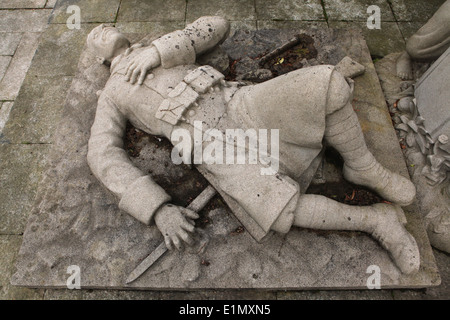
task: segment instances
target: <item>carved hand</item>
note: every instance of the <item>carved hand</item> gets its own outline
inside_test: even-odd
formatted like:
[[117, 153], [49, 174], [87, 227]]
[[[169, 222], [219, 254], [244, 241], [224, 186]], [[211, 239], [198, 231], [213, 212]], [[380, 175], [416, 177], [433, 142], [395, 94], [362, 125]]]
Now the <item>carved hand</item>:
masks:
[[179, 250], [183, 249], [183, 244], [190, 246], [195, 243], [190, 234], [194, 232], [195, 228], [192, 219], [196, 219], [199, 217], [197, 213], [189, 209], [169, 204], [165, 205], [159, 209], [155, 216], [155, 222], [164, 237], [166, 245], [169, 250], [173, 250], [174, 246]]
[[143, 51], [131, 60], [128, 65], [125, 80], [131, 82], [131, 84], [135, 84], [136, 82], [140, 85], [143, 83], [147, 74], [150, 70], [159, 66], [161, 62], [159, 53], [155, 47], [152, 46], [147, 49]]

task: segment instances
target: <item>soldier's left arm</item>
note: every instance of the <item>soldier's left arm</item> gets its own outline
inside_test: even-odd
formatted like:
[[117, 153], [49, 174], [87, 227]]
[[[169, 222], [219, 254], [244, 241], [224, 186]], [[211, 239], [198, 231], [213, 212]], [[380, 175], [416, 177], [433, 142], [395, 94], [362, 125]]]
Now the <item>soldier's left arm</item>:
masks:
[[223, 42], [228, 36], [230, 28], [229, 22], [224, 18], [216, 16], [208, 16], [200, 18], [188, 25], [185, 29], [172, 32], [153, 41], [151, 45], [130, 61], [127, 69], [126, 80], [132, 83], [138, 82], [138, 84], [142, 84], [147, 73], [152, 69], [160, 65], [164, 68], [171, 68], [180, 65], [186, 65], [195, 63], [197, 57]]
[[179, 65], [193, 64], [197, 57], [211, 49], [225, 40], [229, 34], [230, 26], [229, 22], [224, 18], [217, 16], [206, 16], [198, 19], [191, 24], [187, 25], [185, 29], [176, 31], [163, 36], [152, 42], [152, 45], [156, 47], [159, 52], [162, 68], [170, 68]]

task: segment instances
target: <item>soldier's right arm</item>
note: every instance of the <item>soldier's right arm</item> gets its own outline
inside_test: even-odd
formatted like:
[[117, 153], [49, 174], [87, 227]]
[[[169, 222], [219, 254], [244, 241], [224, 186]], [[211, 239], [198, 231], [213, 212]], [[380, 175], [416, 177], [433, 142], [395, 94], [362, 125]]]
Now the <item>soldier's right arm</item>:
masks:
[[113, 193], [120, 199], [119, 208], [125, 211], [140, 221], [148, 225], [152, 222], [156, 213], [162, 206], [170, 201], [171, 197], [160, 186], [155, 183], [149, 175], [146, 175], [131, 162], [124, 148], [124, 143], [123, 139], [125, 132], [127, 119], [125, 117], [116, 106], [113, 101], [104, 94], [99, 97], [95, 120], [91, 130], [91, 134], [88, 145], [88, 163], [95, 176]]

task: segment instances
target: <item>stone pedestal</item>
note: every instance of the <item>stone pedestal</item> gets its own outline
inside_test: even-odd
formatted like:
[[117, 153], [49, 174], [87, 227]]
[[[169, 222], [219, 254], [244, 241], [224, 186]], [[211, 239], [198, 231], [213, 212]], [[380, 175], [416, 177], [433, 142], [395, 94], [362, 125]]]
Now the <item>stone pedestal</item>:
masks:
[[[57, 140], [49, 154], [50, 167], [43, 181], [30, 217], [17, 263], [17, 271], [12, 280], [13, 285], [32, 287], [65, 288], [68, 277], [67, 268], [75, 264], [81, 268], [81, 288], [177, 290], [238, 288], [281, 289], [365, 289], [369, 277], [368, 268], [375, 265], [380, 267], [382, 288], [420, 288], [438, 285], [440, 280], [431, 249], [421, 218], [414, 205], [406, 208], [408, 223], [407, 228], [417, 241], [421, 256], [421, 268], [418, 274], [406, 276], [401, 273], [378, 243], [366, 234], [354, 232], [322, 232], [295, 228], [286, 235], [273, 234], [262, 244], [257, 244], [242, 227], [218, 196], [202, 211], [198, 226], [201, 230], [201, 244], [207, 244], [182, 253], [167, 253], [134, 283], [126, 285], [125, 280], [133, 269], [163, 240], [155, 226], [146, 227], [118, 209], [116, 199], [92, 176], [86, 161], [87, 143], [96, 108], [96, 92], [102, 88], [109, 75], [106, 67], [97, 65], [92, 57], [83, 53], [66, 102], [64, 115], [57, 131]], [[369, 147], [381, 163], [390, 169], [406, 176], [407, 171], [370, 55], [363, 37], [356, 31], [311, 29], [298, 30], [242, 32], [222, 46], [232, 60], [238, 59], [245, 51], [247, 55], [259, 55], [274, 49], [301, 32], [312, 37], [318, 53], [316, 63], [335, 65], [347, 55], [366, 67], [365, 74], [355, 79], [354, 108], [358, 115]], [[126, 147], [134, 162], [142, 171], [150, 173], [172, 196], [176, 204], [185, 205], [206, 187], [206, 182], [199, 173], [184, 166], [176, 166], [170, 161], [170, 144], [129, 129]], [[142, 41], [149, 44], [150, 37]]]

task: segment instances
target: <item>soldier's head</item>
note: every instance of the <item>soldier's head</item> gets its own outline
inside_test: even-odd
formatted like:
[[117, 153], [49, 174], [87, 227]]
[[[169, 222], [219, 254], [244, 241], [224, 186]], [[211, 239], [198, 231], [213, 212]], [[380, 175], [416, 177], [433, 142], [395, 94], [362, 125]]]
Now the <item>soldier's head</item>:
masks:
[[117, 56], [127, 49], [130, 45], [129, 40], [114, 27], [109, 27], [103, 24], [91, 30], [88, 36], [87, 41], [87, 46], [90, 51], [96, 56], [98, 60], [102, 63], [106, 61], [110, 62]]

